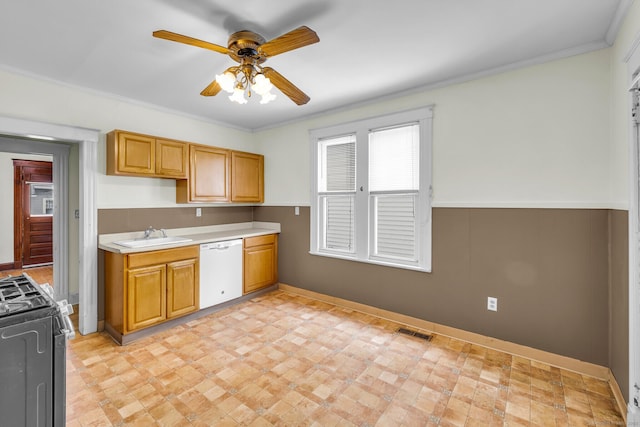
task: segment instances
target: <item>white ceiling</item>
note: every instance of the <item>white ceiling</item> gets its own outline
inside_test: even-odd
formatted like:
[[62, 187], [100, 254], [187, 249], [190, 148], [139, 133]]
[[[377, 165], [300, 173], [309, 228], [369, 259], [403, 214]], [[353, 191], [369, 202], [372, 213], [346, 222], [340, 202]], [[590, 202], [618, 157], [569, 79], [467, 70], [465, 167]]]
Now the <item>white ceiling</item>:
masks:
[[[0, 2], [0, 68], [127, 99], [243, 129], [257, 130], [297, 120], [329, 110], [367, 102], [420, 87], [445, 84], [511, 67], [598, 49], [612, 44], [629, 0], [244, 0], [21, 0]], [[151, 37], [154, 30], [164, 29], [225, 46], [230, 33], [244, 29], [255, 31], [269, 40], [304, 24], [317, 32], [321, 42], [270, 58], [265, 65], [273, 67], [311, 97], [308, 104], [299, 107], [275, 89], [277, 100], [262, 106], [255, 97], [246, 105], [231, 103], [224, 92], [214, 97], [204, 97], [198, 94], [218, 74], [235, 63], [228, 56], [200, 48]]]

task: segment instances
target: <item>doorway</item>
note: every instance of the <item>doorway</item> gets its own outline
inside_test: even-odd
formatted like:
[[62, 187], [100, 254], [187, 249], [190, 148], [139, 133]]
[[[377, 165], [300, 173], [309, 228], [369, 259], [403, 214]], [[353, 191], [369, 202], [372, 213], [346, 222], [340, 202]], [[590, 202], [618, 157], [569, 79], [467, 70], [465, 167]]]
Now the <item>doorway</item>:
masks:
[[31, 267], [53, 264], [53, 212], [54, 198], [52, 170], [52, 162], [19, 160], [13, 160], [14, 172], [14, 264], [16, 268]]
[[628, 224], [629, 248], [629, 286], [628, 291], [629, 307], [629, 333], [628, 338], [629, 356], [628, 401], [627, 421], [628, 425], [640, 425], [640, 267], [640, 48], [640, 37], [637, 37], [625, 59], [628, 69], [630, 107], [629, 124], [630, 128], [629, 149], [629, 220]]
[[[78, 150], [79, 175], [78, 180], [79, 195], [78, 232], [78, 253], [73, 259], [78, 270], [79, 297], [79, 332], [84, 335], [97, 331], [98, 319], [97, 294], [97, 211], [95, 194], [97, 177], [99, 131], [95, 130], [0, 116], [0, 145], [6, 152], [49, 154], [53, 156], [53, 176], [54, 188], [66, 185], [68, 178], [69, 146], [76, 146]], [[54, 250], [54, 282], [60, 285], [58, 289], [68, 286], [69, 265], [68, 246], [69, 235], [68, 225], [63, 219], [69, 218], [67, 198], [61, 198], [54, 206], [53, 230]]]

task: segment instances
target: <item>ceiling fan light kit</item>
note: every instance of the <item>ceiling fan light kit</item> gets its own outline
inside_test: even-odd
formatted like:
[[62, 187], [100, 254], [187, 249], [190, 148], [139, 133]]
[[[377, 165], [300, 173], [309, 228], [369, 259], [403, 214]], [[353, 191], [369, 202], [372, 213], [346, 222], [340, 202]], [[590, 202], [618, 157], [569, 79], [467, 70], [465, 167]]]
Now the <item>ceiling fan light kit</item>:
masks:
[[221, 88], [221, 89], [230, 94], [229, 99], [240, 104], [245, 104], [247, 101], [244, 95], [246, 90], [248, 97], [251, 97], [252, 91], [261, 96], [260, 104], [266, 104], [275, 99], [276, 95], [270, 92], [273, 86], [269, 79], [264, 76], [259, 68], [253, 65], [239, 67], [233, 67], [222, 74], [215, 76], [215, 80]]
[[302, 26], [267, 42], [260, 34], [245, 30], [233, 33], [229, 38], [227, 48], [222, 46], [164, 30], [159, 30], [152, 33], [154, 37], [191, 45], [221, 53], [226, 54], [241, 65], [230, 67], [221, 74], [215, 76], [214, 80], [200, 93], [204, 96], [215, 96], [222, 90], [230, 94], [229, 99], [240, 104], [244, 104], [248, 102], [244, 95], [251, 97], [252, 91], [261, 96], [260, 104], [265, 104], [275, 99], [276, 95], [270, 91], [274, 86], [298, 105], [306, 104], [310, 99], [307, 95], [274, 69], [261, 66], [269, 57], [315, 43], [319, 41], [317, 34], [306, 26]]

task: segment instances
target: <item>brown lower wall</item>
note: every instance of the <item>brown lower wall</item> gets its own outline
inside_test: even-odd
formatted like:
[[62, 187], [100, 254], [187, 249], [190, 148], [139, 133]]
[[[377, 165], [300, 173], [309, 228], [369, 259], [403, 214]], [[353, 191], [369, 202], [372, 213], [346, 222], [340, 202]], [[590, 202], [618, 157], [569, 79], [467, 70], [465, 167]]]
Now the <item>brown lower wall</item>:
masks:
[[627, 402], [629, 401], [629, 281], [628, 211], [611, 210], [610, 221], [610, 293], [609, 297], [610, 315], [609, 366]]
[[[176, 228], [249, 221], [270, 221], [282, 224], [279, 242], [279, 271], [280, 281], [297, 287], [519, 344], [611, 368], [627, 400], [628, 386], [628, 212], [602, 209], [521, 209], [433, 208], [433, 272], [426, 273], [309, 255], [309, 207], [301, 207], [299, 216], [294, 215], [294, 207], [256, 207], [202, 207], [202, 217], [195, 217], [195, 207], [147, 209], [107, 209], [98, 211], [99, 234], [141, 230], [151, 225], [157, 228]], [[498, 312], [486, 311], [487, 296], [498, 297]], [[103, 274], [99, 274], [99, 298], [103, 301]], [[99, 303], [101, 320], [103, 303]]]
[[[301, 208], [299, 216], [294, 216], [294, 207], [256, 207], [254, 213], [254, 220], [281, 222], [279, 254], [279, 275], [282, 282], [313, 291], [376, 307], [605, 366], [610, 366], [609, 249], [610, 225], [620, 234], [626, 227], [626, 212], [619, 214], [609, 210], [579, 209], [519, 209], [433, 208], [433, 240], [432, 273], [425, 273], [309, 255], [309, 208]], [[487, 296], [498, 297], [498, 312], [486, 310]], [[617, 333], [613, 350], [621, 365], [625, 358], [618, 353], [622, 334]], [[616, 323], [622, 323], [625, 315], [615, 315]], [[624, 297], [620, 296], [613, 303], [621, 305]]]
[[253, 206], [200, 207], [202, 216], [196, 217], [197, 206], [193, 207], [167, 208], [108, 209], [98, 209], [98, 234], [142, 231], [151, 226], [158, 229], [184, 228], [211, 225], [245, 222], [253, 221]]

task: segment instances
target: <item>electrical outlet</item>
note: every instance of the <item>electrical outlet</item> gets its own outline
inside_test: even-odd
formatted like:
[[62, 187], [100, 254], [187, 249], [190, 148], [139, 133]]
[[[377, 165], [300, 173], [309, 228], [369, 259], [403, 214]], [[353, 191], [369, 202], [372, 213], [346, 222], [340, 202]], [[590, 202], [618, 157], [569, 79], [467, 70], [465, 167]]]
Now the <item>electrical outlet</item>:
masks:
[[487, 310], [492, 311], [496, 311], [497, 313], [498, 302], [497, 298], [493, 297], [488, 297], [487, 302]]
[[300, 210], [299, 206], [295, 206], [294, 211], [294, 215], [299, 216], [300, 214]]
[[202, 212], [201, 208], [196, 208], [196, 217], [200, 217], [202, 216]]

